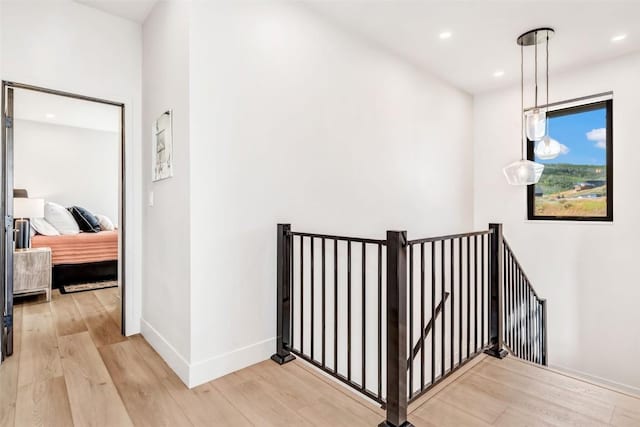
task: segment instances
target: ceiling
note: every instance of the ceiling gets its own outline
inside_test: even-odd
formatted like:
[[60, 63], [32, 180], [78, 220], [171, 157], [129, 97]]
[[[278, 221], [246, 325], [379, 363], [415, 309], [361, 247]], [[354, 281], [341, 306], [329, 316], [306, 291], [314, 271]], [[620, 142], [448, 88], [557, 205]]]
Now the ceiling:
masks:
[[119, 107], [111, 105], [88, 101], [24, 89], [15, 89], [14, 102], [14, 117], [18, 120], [27, 120], [45, 123], [111, 132], [120, 132], [120, 117], [121, 111]]
[[[361, 36], [472, 94], [479, 93], [515, 84], [519, 79], [519, 48], [514, 41], [519, 34], [534, 28], [548, 25], [557, 31], [550, 45], [550, 73], [566, 71], [640, 50], [640, 0], [363, 0], [305, 0], [307, 6], [347, 30]], [[75, 1], [136, 22], [143, 22], [158, 0], [73, 0]], [[622, 33], [627, 36], [625, 40], [612, 43], [611, 38]], [[438, 36], [443, 32], [451, 32], [451, 38], [443, 40]], [[526, 59], [534, 57], [532, 50], [525, 50]], [[499, 77], [493, 76], [498, 70], [504, 74]], [[533, 70], [532, 65], [524, 70]]]
[[[557, 31], [550, 44], [550, 73], [574, 69], [635, 51], [640, 51], [640, 1], [516, 0], [343, 0], [329, 1], [311, 0], [306, 3], [309, 7], [348, 30], [364, 37], [421, 67], [430, 71], [446, 81], [472, 94], [512, 85], [520, 80], [519, 46], [515, 42], [518, 35], [533, 28], [549, 25]], [[627, 38], [618, 42], [611, 42], [613, 36], [626, 33]], [[450, 38], [443, 40], [438, 36], [444, 31], [452, 33]], [[495, 71], [504, 71], [503, 77], [494, 77]], [[533, 58], [533, 50], [525, 51], [526, 56]], [[532, 65], [524, 71], [534, 69]]]
[[149, 13], [157, 1], [158, 0], [73, 0], [80, 3], [129, 20], [140, 23], [144, 22]]

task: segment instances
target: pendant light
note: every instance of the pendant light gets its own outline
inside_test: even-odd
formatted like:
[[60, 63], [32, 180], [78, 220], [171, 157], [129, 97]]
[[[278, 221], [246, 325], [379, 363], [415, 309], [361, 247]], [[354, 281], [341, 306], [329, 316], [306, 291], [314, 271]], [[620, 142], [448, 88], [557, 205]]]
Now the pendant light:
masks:
[[564, 147], [557, 141], [551, 138], [549, 134], [549, 119], [548, 115], [549, 95], [549, 34], [547, 31], [546, 40], [546, 105], [547, 105], [545, 114], [546, 118], [546, 128], [544, 137], [538, 142], [536, 144], [534, 151], [536, 157], [542, 160], [549, 160], [554, 159], [560, 155], [564, 151]]
[[[521, 49], [521, 139], [521, 159], [510, 164], [502, 170], [509, 184], [514, 185], [527, 185], [536, 184], [539, 180], [544, 169], [544, 165], [524, 159], [524, 147], [526, 143], [525, 136], [534, 141], [540, 141], [546, 135], [546, 113], [538, 107], [537, 62], [537, 45], [546, 39], [548, 47], [548, 39], [553, 35], [554, 31], [549, 28], [541, 28], [527, 32], [518, 37], [517, 42]], [[524, 46], [535, 46], [535, 107], [525, 115], [524, 113]]]

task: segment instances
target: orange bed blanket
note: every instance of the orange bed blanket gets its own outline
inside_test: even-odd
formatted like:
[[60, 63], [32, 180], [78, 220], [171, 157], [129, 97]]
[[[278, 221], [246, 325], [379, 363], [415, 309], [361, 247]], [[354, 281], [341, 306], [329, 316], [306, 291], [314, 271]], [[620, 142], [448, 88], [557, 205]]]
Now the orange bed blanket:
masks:
[[52, 265], [69, 264], [78, 264], [117, 260], [118, 258], [118, 231], [103, 231], [96, 233], [82, 233], [75, 235], [50, 236], [38, 235], [32, 237], [32, 248], [44, 247], [48, 247], [52, 250]]

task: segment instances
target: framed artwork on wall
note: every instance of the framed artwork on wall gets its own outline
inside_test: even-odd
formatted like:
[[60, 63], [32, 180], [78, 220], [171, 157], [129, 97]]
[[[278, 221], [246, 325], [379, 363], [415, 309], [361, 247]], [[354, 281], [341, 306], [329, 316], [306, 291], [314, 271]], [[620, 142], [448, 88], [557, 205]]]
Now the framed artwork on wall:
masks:
[[172, 110], [167, 110], [154, 122], [152, 130], [152, 181], [157, 181], [169, 178], [173, 176], [173, 140], [172, 117]]

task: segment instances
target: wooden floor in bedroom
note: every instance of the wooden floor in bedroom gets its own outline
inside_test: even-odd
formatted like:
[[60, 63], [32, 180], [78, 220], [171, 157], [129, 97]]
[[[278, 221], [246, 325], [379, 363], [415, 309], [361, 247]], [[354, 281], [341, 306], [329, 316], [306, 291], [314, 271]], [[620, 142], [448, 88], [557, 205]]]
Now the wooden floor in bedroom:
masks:
[[[385, 417], [382, 409], [330, 379], [300, 360], [281, 366], [265, 361], [189, 390], [141, 336], [124, 337], [119, 334], [119, 303], [117, 287], [95, 291], [63, 295], [55, 292], [51, 303], [22, 302], [17, 305], [15, 312], [15, 353], [0, 366], [0, 426], [253, 426], [314, 425], [375, 426]], [[640, 426], [640, 399], [566, 376], [510, 357], [500, 361], [483, 355], [478, 357], [410, 406], [409, 420], [416, 426], [536, 426], [593, 425]]]

